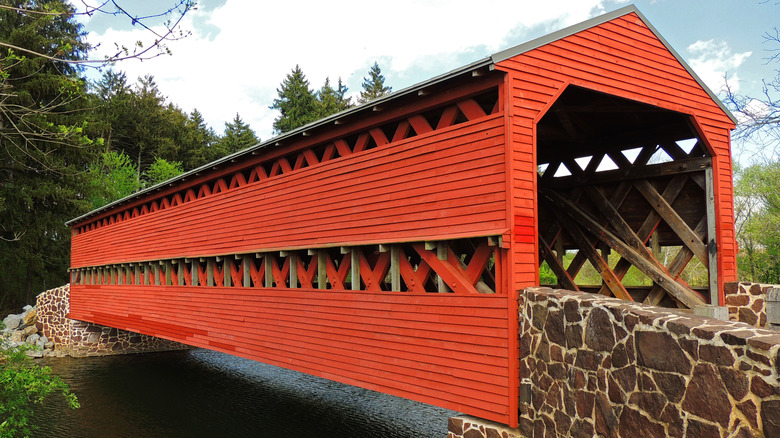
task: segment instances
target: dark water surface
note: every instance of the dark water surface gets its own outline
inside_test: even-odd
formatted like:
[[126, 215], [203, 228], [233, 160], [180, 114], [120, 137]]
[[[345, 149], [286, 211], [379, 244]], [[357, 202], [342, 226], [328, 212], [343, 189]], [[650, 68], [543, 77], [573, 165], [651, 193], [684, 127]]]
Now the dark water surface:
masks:
[[454, 412], [415, 402], [207, 350], [188, 351], [75, 359], [71, 358], [43, 359], [40, 363], [48, 365], [68, 383], [77, 395], [82, 407], [74, 411], [65, 408], [63, 403], [51, 403], [36, 413], [35, 421], [40, 427], [35, 437], [338, 437], [429, 437], [442, 438], [447, 435], [447, 420]]

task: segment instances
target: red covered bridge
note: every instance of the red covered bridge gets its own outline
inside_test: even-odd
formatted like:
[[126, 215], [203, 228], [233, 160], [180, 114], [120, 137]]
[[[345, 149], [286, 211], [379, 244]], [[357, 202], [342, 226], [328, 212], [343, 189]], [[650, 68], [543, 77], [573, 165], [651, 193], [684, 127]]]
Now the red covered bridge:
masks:
[[[729, 113], [635, 8], [628, 7], [508, 50], [259, 144], [72, 220], [71, 317], [224, 352], [514, 425], [518, 416], [518, 291], [538, 284], [540, 265], [553, 272], [560, 286], [656, 304], [689, 308], [722, 300], [722, 282], [735, 280], [735, 242], [733, 226]], [[601, 285], [580, 284], [577, 274], [589, 263], [602, 277]], [[644, 286], [623, 281], [631, 268], [648, 278]], [[694, 263], [707, 274], [699, 284], [685, 278]]]

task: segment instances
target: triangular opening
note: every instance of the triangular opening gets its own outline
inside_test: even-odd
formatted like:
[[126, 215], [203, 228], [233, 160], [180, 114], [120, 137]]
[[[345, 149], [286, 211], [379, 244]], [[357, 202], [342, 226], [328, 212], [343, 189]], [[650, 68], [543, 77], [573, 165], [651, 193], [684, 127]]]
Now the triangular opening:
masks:
[[540, 176], [543, 175], [544, 175], [545, 171], [549, 168], [549, 163], [545, 163], [537, 166], [537, 171]]
[[666, 163], [674, 161], [672, 157], [669, 156], [663, 148], [659, 148], [650, 158], [648, 161], [649, 165]]
[[575, 161], [582, 170], [585, 170], [586, 168], [593, 158], [592, 156], [587, 156], [585, 157], [575, 158]]
[[565, 165], [565, 164], [561, 163], [553, 176], [556, 178], [571, 176], [572, 174], [569, 170]]
[[691, 138], [689, 139], [688, 139], [676, 141], [676, 143], [686, 154], [690, 154], [696, 145], [699, 139], [695, 138]]
[[605, 155], [601, 161], [596, 169], [596, 172], [600, 172], [612, 170], [615, 170], [619, 168], [611, 158], [607, 155]]
[[621, 151], [621, 152], [630, 163], [633, 165], [643, 148], [641, 147], [636, 147], [638, 148], [634, 148]]

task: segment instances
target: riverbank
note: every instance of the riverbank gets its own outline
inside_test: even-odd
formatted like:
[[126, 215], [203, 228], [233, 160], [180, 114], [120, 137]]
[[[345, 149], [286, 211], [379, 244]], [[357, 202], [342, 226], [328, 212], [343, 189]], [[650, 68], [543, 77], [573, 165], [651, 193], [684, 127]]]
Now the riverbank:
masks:
[[5, 350], [12, 348], [27, 347], [26, 354], [31, 357], [61, 357], [68, 354], [61, 348], [56, 348], [57, 344], [38, 329], [37, 324], [37, 308], [34, 306], [26, 305], [21, 313], [17, 314], [9, 314], [2, 321], [3, 324], [0, 336], [0, 349]]

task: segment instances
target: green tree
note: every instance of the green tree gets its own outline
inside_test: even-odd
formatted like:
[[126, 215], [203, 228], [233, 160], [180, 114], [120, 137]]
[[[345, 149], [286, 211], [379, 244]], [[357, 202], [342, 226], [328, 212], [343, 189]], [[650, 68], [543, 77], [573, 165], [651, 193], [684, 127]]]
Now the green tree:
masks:
[[[63, 224], [68, 219], [85, 212], [90, 203], [84, 199], [86, 182], [84, 176], [85, 164], [93, 160], [101, 145], [84, 136], [85, 122], [79, 115], [86, 107], [86, 83], [79, 77], [80, 71], [76, 65], [66, 62], [83, 59], [88, 47], [82, 40], [82, 25], [66, 17], [72, 6], [57, 0], [33, 2], [18, 0], [4, 3], [0, 9], [0, 125], [0, 250], [0, 263], [5, 268], [0, 280], [0, 298], [16, 305], [32, 301], [34, 293], [65, 281], [68, 262], [69, 231]], [[44, 57], [25, 54], [19, 48], [59, 57], [65, 61], [52, 62]], [[21, 13], [8, 7], [53, 12], [53, 15]]]
[[309, 87], [309, 83], [299, 66], [297, 64], [294, 69], [287, 75], [277, 90], [278, 98], [274, 99], [273, 105], [269, 108], [279, 110], [280, 114], [274, 121], [273, 126], [275, 133], [282, 133], [287, 132], [317, 120], [319, 116], [318, 103], [315, 94]]
[[221, 150], [222, 156], [230, 154], [256, 144], [260, 141], [250, 126], [243, 121], [237, 112], [232, 122], [226, 122], [224, 134], [216, 143]]
[[347, 87], [342, 82], [341, 78], [338, 79], [337, 87], [333, 89], [327, 76], [323, 87], [317, 92], [316, 97], [319, 105], [318, 118], [322, 118], [349, 108], [353, 106], [351, 102], [351, 97], [346, 97]]
[[158, 157], [148, 168], [144, 173], [144, 186], [149, 187], [162, 183], [183, 173], [182, 163], [178, 162], [169, 162], [166, 160]]
[[132, 160], [123, 152], [109, 151], [101, 154], [101, 161], [91, 165], [89, 169], [90, 181], [92, 186], [91, 195], [92, 208], [96, 209], [116, 200], [129, 196], [141, 187], [137, 179], [137, 170]]
[[385, 77], [382, 75], [381, 70], [377, 62], [375, 62], [369, 71], [369, 76], [363, 78], [362, 88], [363, 88], [358, 99], [358, 104], [363, 104], [386, 95], [392, 91], [391, 87], [385, 85]]
[[738, 259], [739, 278], [743, 280], [766, 283], [780, 283], [780, 161], [764, 164], [756, 164], [743, 169], [738, 167], [735, 172], [735, 213], [737, 237], [740, 248]]
[[180, 139], [182, 146], [183, 152], [180, 156], [184, 170], [190, 170], [196, 168], [216, 159], [217, 157], [212, 158], [214, 146], [219, 138], [212, 128], [207, 126], [201, 113], [196, 109], [189, 114], [186, 124], [186, 128]]
[[26, 349], [17, 347], [3, 350], [0, 354], [0, 438], [12, 438], [18, 436], [27, 436], [39, 427], [33, 424], [34, 405], [41, 405], [56, 395], [60, 395], [68, 407], [75, 409], [80, 407], [76, 396], [69, 389], [68, 385], [60, 378], [52, 373], [49, 367], [35, 365], [25, 354]]

